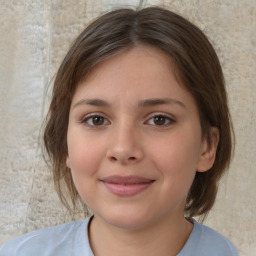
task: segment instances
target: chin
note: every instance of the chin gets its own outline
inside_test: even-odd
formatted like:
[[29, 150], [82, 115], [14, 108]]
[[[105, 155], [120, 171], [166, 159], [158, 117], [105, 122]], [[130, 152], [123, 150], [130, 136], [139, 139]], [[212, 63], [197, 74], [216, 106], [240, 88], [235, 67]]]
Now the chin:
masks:
[[[135, 230], [140, 229], [146, 226], [148, 221], [148, 215], [138, 214], [138, 212], [127, 212], [121, 211], [123, 212], [112, 212], [105, 216], [102, 216], [103, 218], [108, 224], [117, 228], [128, 230]], [[146, 218], [147, 215], [147, 220]]]

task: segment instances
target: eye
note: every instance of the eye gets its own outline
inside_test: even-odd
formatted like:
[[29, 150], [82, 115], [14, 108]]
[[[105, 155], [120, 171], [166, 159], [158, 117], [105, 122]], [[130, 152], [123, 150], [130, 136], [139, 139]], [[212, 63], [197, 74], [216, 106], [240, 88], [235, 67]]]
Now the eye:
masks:
[[147, 121], [148, 124], [156, 126], [166, 126], [170, 125], [170, 124], [175, 122], [174, 119], [168, 116], [162, 115], [156, 115], [152, 117]]
[[109, 121], [104, 117], [100, 115], [93, 115], [95, 114], [87, 116], [82, 120], [82, 123], [84, 123], [89, 126], [94, 127], [101, 126], [109, 124]]

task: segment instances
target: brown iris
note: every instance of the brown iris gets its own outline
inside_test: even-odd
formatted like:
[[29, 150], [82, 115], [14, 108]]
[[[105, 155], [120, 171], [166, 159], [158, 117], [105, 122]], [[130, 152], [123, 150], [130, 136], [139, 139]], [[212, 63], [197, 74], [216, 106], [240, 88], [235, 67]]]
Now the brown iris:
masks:
[[162, 116], [158, 116], [154, 117], [154, 123], [157, 125], [164, 125], [166, 121], [166, 117]]
[[94, 116], [92, 119], [92, 121], [93, 125], [97, 126], [105, 124], [104, 123], [104, 118], [100, 116]]

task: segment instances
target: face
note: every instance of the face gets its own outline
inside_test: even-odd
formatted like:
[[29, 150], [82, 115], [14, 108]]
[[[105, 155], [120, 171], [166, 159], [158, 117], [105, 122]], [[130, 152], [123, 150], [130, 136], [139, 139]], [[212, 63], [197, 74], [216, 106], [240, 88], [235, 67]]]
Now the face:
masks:
[[194, 178], [196, 171], [205, 171], [210, 168], [212, 163], [209, 159], [210, 149], [206, 141], [202, 139], [201, 129], [198, 111], [193, 97], [182, 85], [178, 83], [172, 70], [171, 60], [161, 51], [152, 47], [144, 46], [138, 46], [100, 63], [84, 81], [79, 84], [73, 97], [70, 112], [67, 138], [68, 148], [67, 165], [71, 170], [74, 183], [81, 197], [94, 213], [95, 217], [108, 224], [123, 228], [132, 229], [154, 224], [163, 219], [183, 217], [186, 197]]

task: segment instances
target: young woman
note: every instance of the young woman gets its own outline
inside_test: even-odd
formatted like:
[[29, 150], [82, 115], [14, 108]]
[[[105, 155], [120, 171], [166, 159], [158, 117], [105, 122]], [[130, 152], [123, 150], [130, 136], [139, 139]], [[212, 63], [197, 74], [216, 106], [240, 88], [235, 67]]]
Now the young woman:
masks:
[[[214, 204], [217, 191], [217, 183], [229, 165], [232, 148], [232, 126], [228, 108], [223, 75], [218, 58], [212, 46], [202, 31], [185, 19], [174, 13], [158, 7], [151, 7], [140, 10], [120, 9], [107, 13], [90, 24], [77, 38], [61, 64], [56, 77], [44, 135], [45, 147], [51, 161], [56, 187], [61, 199], [69, 209], [75, 208], [81, 199], [91, 210], [94, 214], [87, 219], [29, 233], [6, 243], [0, 250], [0, 255], [32, 256], [37, 255], [58, 256], [71, 255], [76, 256], [159, 255], [164, 256], [177, 255], [181, 256], [196, 255], [238, 255], [234, 245], [226, 238], [215, 231], [198, 223], [193, 217], [198, 216], [205, 217]], [[68, 206], [68, 199], [63, 195], [66, 188], [73, 204]]]

